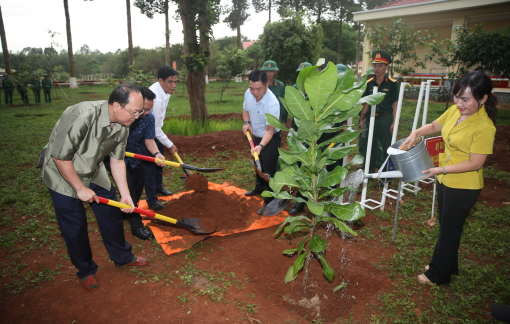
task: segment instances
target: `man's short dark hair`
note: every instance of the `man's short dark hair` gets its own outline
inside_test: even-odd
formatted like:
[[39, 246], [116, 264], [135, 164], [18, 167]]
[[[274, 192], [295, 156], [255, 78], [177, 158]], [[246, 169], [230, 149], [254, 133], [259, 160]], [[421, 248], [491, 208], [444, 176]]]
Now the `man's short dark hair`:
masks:
[[254, 82], [262, 82], [263, 85], [266, 85], [268, 81], [266, 72], [263, 70], [253, 70], [249, 75], [249, 81]]
[[151, 101], [155, 99], [156, 97], [156, 95], [153, 91], [146, 87], [141, 86], [139, 88], [144, 100], [148, 100]]
[[180, 74], [174, 69], [169, 66], [164, 66], [160, 68], [159, 67], [157, 75], [158, 79], [161, 79], [166, 80], [168, 77]]
[[108, 102], [108, 104], [113, 105], [114, 101], [118, 103], [122, 106], [124, 106], [130, 102], [129, 97], [132, 92], [141, 93], [139, 87], [131, 83], [122, 83], [114, 89], [110, 95]]

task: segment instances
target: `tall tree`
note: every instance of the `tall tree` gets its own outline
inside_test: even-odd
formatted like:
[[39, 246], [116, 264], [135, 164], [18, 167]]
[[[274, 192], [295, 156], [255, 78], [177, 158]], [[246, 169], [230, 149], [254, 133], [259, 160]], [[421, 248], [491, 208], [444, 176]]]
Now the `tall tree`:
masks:
[[228, 13], [227, 17], [222, 22], [227, 23], [232, 30], [237, 30], [237, 45], [238, 49], [243, 49], [241, 32], [240, 28], [245, 22], [249, 16], [247, 12], [249, 5], [247, 0], [232, 0], [232, 6], [225, 8], [227, 14]]
[[[170, 52], [170, 48], [169, 41], [171, 32], [169, 29], [169, 0], [135, 0], [134, 5], [139, 8], [141, 12], [151, 19], [154, 17], [154, 13], [165, 14], [165, 37], [166, 41], [165, 50], [165, 64], [170, 66], [170, 58], [169, 54]], [[176, 2], [178, 0], [172, 0]]]
[[313, 17], [316, 17], [316, 23], [319, 24], [322, 22], [324, 16], [329, 13], [330, 9], [329, 0], [308, 0], [305, 4], [305, 5], [309, 12]]
[[352, 21], [353, 16], [353, 12], [362, 10], [361, 5], [353, 0], [329, 0], [332, 15], [339, 23], [338, 38], [337, 59], [337, 63], [342, 63], [342, 59], [341, 55], [342, 51], [342, 35], [343, 22], [348, 22]]
[[185, 0], [178, 0], [179, 8], [179, 12], [183, 26], [184, 41], [183, 54], [186, 67], [186, 85], [189, 97], [192, 120], [197, 120], [205, 123], [208, 117], [205, 94], [206, 82], [205, 84], [206, 67], [209, 63], [210, 59], [210, 42], [212, 29], [212, 25], [218, 22], [219, 14], [219, 0], [197, 0], [193, 1]]
[[76, 79], [76, 75], [74, 61], [73, 57], [72, 40], [71, 31], [70, 18], [68, 4], [68, 0], [64, 0], [64, 5], [66, 20], [67, 41], [68, 45], [69, 70], [70, 76], [70, 88], [73, 89], [79, 88]]
[[269, 14], [268, 22], [271, 22], [271, 14], [272, 0], [252, 0], [252, 4], [254, 8], [256, 13], [262, 12], [267, 10]]
[[129, 62], [129, 66], [133, 65], [134, 61], [133, 41], [132, 40], [131, 20], [130, 5], [130, 0], [126, 0], [127, 16], [128, 36], [128, 46]]
[[5, 69], [7, 73], [11, 74], [10, 57], [10, 55], [8, 49], [5, 31], [1, 9], [1, 5], [0, 8], [0, 34], [1, 38], [4, 61]]

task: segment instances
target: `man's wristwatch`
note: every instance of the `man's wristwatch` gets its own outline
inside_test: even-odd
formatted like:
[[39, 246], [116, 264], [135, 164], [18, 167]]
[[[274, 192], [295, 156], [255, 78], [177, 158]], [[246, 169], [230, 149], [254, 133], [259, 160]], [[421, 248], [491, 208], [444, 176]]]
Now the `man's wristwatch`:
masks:
[[157, 154], [161, 154], [159, 151], [153, 154], [155, 155], [152, 156], [156, 157]]
[[265, 147], [264, 145], [260, 144], [257, 145], [260, 146], [261, 146], [262, 150], [261, 148], [261, 152]]
[[447, 174], [445, 168], [446, 167], [442, 167], [442, 171], [445, 176]]
[[244, 124], [242, 125], [250, 124], [252, 123], [248, 120], [249, 121], [244, 121]]

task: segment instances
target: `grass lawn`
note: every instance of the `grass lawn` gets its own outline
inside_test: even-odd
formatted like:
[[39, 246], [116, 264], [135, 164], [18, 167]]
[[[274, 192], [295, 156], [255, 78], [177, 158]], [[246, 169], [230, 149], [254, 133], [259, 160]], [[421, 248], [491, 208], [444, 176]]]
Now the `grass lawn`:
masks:
[[[416, 196], [408, 195], [400, 213], [401, 221], [396, 242], [391, 242], [391, 226], [363, 227], [359, 237], [369, 240], [376, 240], [382, 245], [394, 245], [399, 251], [390, 259], [382, 259], [375, 266], [386, 269], [394, 281], [392, 290], [378, 296], [378, 303], [365, 305], [373, 323], [417, 323], [416, 308], [422, 313], [420, 321], [424, 323], [491, 323], [487, 311], [493, 303], [510, 304], [510, 271], [508, 254], [510, 250], [510, 207], [489, 209], [480, 204], [475, 207], [465, 228], [460, 253], [462, 276], [447, 287], [435, 286], [427, 293], [417, 288], [416, 275], [431, 256], [439, 227], [431, 232], [416, 224], [422, 222], [430, 213], [430, 197], [424, 192], [419, 192]], [[61, 273], [70, 269], [64, 269], [60, 261], [51, 266], [42, 265], [38, 271], [32, 271], [24, 262], [25, 257], [43, 252], [52, 254], [65, 261], [67, 254], [60, 252], [64, 247], [48, 192], [42, 185], [38, 169], [34, 168], [40, 151], [47, 142], [54, 124], [68, 106], [82, 101], [107, 99], [112, 88], [105, 86], [82, 86], [74, 91], [64, 87], [68, 100], [58, 88], [54, 90], [59, 98], [48, 104], [35, 104], [23, 106], [18, 94], [14, 94], [14, 105], [0, 105], [0, 237], [0, 254], [4, 257], [0, 264], [0, 298], [15, 298], [19, 294], [35, 288], [42, 282], [54, 280]], [[215, 182], [233, 181], [240, 187], [246, 189], [251, 183], [252, 168], [243, 157], [224, 162], [219, 153], [208, 161], [198, 160], [193, 155], [182, 157], [187, 164], [208, 165], [223, 163], [236, 170], [236, 174], [225, 172], [208, 175], [209, 180]], [[224, 102], [219, 104], [219, 83], [211, 82], [207, 88], [208, 114], [221, 114], [233, 112], [242, 112], [243, 94], [249, 85], [245, 80], [242, 84], [232, 82], [223, 96]], [[190, 115], [187, 93], [181, 82], [170, 100], [167, 116]], [[398, 137], [406, 136], [411, 131], [416, 101], [404, 101]], [[148, 258], [168, 258], [157, 244], [143, 245]], [[444, 103], [429, 104], [428, 123], [440, 116], [444, 110]], [[173, 191], [184, 191], [184, 187], [178, 179], [179, 174], [174, 171], [168, 188]], [[391, 220], [394, 215], [386, 211], [374, 211], [380, 220]], [[142, 280], [155, 274], [133, 272], [133, 277]], [[507, 124], [510, 118], [510, 111], [500, 113], [502, 124]], [[490, 174], [496, 174], [503, 179], [510, 179], [507, 172], [493, 170]], [[88, 208], [89, 223], [95, 223], [95, 219]], [[353, 323], [348, 317], [337, 321]], [[194, 253], [195, 247], [186, 253]], [[188, 297], [192, 294], [190, 287]]]

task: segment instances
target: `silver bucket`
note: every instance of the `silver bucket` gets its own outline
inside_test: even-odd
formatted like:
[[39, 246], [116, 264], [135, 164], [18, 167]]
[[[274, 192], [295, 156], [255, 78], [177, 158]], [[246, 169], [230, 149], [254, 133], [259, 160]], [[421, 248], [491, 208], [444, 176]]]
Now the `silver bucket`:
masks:
[[[426, 147], [423, 137], [422, 140], [414, 147], [404, 153], [394, 155], [390, 155], [391, 160], [395, 168], [403, 174], [402, 181], [407, 182], [413, 182], [422, 179], [427, 175], [422, 173], [422, 171], [435, 167], [430, 155]], [[398, 149], [400, 145], [407, 139], [405, 138], [394, 143], [391, 147], [395, 149]]]

